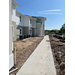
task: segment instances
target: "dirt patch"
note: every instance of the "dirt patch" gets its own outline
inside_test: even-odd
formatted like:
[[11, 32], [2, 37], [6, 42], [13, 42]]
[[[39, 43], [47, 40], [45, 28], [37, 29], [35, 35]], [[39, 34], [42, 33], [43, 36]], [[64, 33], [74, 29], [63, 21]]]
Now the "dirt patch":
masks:
[[52, 36], [53, 35], [49, 35], [51, 46], [53, 54], [55, 65], [57, 73], [57, 75], [65, 75], [65, 43], [61, 41], [59, 41], [61, 40], [57, 38]]
[[[14, 42], [14, 47], [16, 47], [16, 63], [17, 63], [14, 68], [11, 69], [17, 68], [19, 69], [11, 74], [11, 75], [15, 75], [26, 61], [35, 49], [39, 44], [43, 38], [44, 37], [33, 37], [31, 38], [19, 41]], [[14, 52], [13, 51], [13, 53], [14, 53]]]

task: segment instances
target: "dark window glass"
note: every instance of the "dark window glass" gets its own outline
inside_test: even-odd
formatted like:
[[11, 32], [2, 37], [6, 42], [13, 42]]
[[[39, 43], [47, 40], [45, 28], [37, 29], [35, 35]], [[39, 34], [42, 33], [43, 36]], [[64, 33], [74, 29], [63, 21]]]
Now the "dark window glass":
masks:
[[21, 21], [21, 15], [20, 17], [20, 23]]

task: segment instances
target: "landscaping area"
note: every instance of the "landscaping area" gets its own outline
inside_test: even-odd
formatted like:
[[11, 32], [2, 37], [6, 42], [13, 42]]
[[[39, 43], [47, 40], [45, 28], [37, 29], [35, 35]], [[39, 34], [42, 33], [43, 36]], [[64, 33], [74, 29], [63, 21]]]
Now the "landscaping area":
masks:
[[[38, 46], [41, 41], [42, 41], [43, 37], [32, 37], [27, 39], [26, 39], [14, 42], [14, 47], [16, 47], [16, 61], [16, 65], [10, 70], [16, 69], [14, 68], [18, 68], [19, 69], [10, 74], [12, 75], [16, 75], [16, 74], [26, 61], [33, 52], [37, 46]], [[57, 74], [58, 75], [65, 75], [65, 36], [63, 35], [49, 35], [50, 42], [53, 55], [54, 59], [55, 66]], [[15, 57], [15, 51], [13, 51], [14, 55], [14, 56]], [[15, 58], [14, 58], [14, 59], [15, 61]]]
[[57, 73], [57, 75], [65, 75], [65, 39], [63, 35], [63, 37], [59, 35], [49, 35], [50, 41], [51, 46], [54, 59], [56, 71]]
[[[14, 47], [16, 47], [16, 64], [15, 67], [12, 68], [12, 71], [14, 68], [18, 68], [19, 69], [11, 74], [11, 75], [15, 75], [26, 61], [32, 53], [42, 40], [44, 38], [42, 37], [33, 37], [19, 41], [14, 42]], [[15, 55], [15, 51], [13, 51], [14, 55]], [[15, 57], [15, 56], [14, 56], [14, 57]]]

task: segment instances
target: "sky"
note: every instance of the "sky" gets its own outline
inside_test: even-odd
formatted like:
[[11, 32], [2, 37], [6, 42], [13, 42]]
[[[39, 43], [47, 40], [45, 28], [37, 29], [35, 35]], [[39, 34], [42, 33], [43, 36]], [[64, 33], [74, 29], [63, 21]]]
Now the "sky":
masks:
[[20, 12], [25, 15], [36, 16], [46, 17], [45, 26], [45, 30], [60, 29], [61, 27], [65, 22], [65, 0], [14, 0], [21, 6], [16, 8], [19, 12]]

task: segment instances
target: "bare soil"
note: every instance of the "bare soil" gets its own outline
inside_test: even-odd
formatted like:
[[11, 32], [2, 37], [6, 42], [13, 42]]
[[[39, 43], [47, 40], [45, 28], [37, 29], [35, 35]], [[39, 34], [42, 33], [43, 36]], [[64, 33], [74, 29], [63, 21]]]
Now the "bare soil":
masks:
[[49, 35], [51, 46], [53, 54], [55, 65], [56, 70], [57, 74], [58, 75], [65, 75], [65, 42], [61, 41], [61, 39], [59, 39], [53, 36], [54, 35]]
[[[12, 69], [17, 68], [19, 69], [11, 74], [11, 75], [15, 75], [26, 61], [35, 49], [39, 44], [43, 38], [44, 37], [33, 37], [23, 40], [14, 42], [14, 47], [16, 47], [16, 63], [15, 67], [14, 67], [10, 70], [14, 70]], [[15, 51], [13, 51], [14, 55], [15, 57]], [[14, 57], [14, 59], [15, 59], [15, 58]]]

